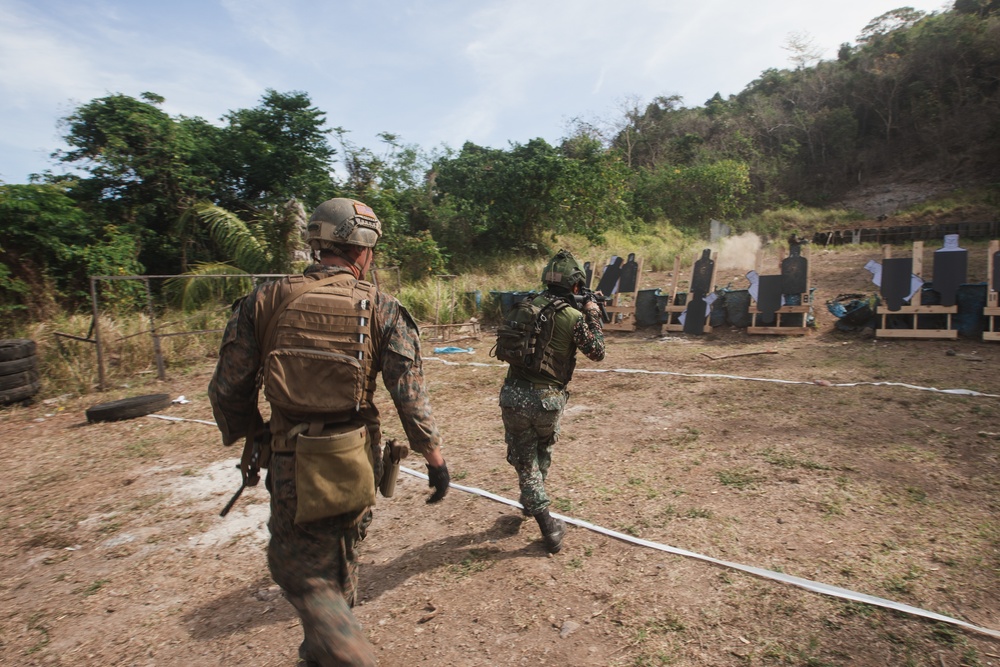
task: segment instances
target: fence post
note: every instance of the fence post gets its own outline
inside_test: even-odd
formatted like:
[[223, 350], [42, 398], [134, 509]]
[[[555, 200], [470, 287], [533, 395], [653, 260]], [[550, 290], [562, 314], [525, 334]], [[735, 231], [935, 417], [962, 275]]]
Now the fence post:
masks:
[[162, 381], [166, 380], [165, 371], [160, 342], [160, 338], [156, 330], [154, 311], [152, 302], [150, 282], [148, 277], [144, 277], [144, 282], [146, 291], [147, 305], [150, 322], [150, 330], [152, 338], [158, 374], [158, 379]]
[[99, 383], [98, 390], [104, 392], [105, 386], [105, 377], [103, 361], [103, 354], [100, 330], [98, 304], [96, 289], [96, 277], [90, 277], [90, 286], [92, 306], [92, 310], [94, 341], [96, 345], [96, 353], [98, 369]]

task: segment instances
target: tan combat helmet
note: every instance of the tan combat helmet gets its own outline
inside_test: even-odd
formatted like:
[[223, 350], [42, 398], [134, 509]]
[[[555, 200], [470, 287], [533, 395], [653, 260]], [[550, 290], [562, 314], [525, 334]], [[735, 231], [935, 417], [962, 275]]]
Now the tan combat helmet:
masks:
[[335, 198], [323, 202], [313, 211], [307, 226], [307, 242], [314, 251], [333, 248], [334, 244], [347, 244], [373, 248], [381, 235], [381, 223], [371, 208], [362, 202], [345, 198]]

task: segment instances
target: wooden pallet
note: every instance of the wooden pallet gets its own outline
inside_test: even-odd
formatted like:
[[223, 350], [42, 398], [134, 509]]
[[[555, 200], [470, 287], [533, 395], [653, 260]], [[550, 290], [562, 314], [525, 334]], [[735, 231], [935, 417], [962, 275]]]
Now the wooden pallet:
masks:
[[[753, 299], [750, 306], [751, 322], [747, 329], [748, 334], [787, 335], [804, 335], [808, 333], [808, 319], [813, 307], [813, 297], [809, 286], [811, 282], [811, 274], [809, 258], [809, 245], [800, 244], [786, 257], [783, 250], [779, 256], [779, 274], [783, 277], [790, 270], [785, 261], [794, 255], [801, 256], [805, 263], [804, 281], [805, 291], [782, 295], [785, 301], [792, 300], [799, 301], [794, 305], [783, 305], [774, 311], [774, 324], [765, 325], [758, 322], [764, 314], [759, 310], [757, 302]], [[758, 256], [758, 267], [761, 262]], [[791, 299], [786, 297], [796, 297]]]
[[[690, 279], [687, 283], [688, 291], [681, 292], [681, 260], [680, 256], [675, 256], [672, 274], [671, 287], [668, 302], [664, 308], [666, 320], [661, 326], [661, 333], [678, 332], [684, 331], [684, 326], [680, 321], [680, 317], [686, 310], [695, 297], [695, 293], [691, 290], [696, 282], [696, 268], [697, 260], [692, 266]], [[709, 290], [702, 297], [707, 296], [708, 292], [714, 291], [716, 276], [717, 254], [707, 249], [702, 253], [701, 260], [707, 259], [711, 261], [710, 275], [707, 281]], [[706, 317], [706, 323], [702, 329], [702, 333], [709, 333], [713, 330]], [[686, 295], [683, 303], [678, 304], [678, 296], [682, 293]]]
[[[876, 338], [912, 338], [935, 339], [957, 339], [958, 331], [952, 328], [952, 316], [957, 313], [958, 306], [925, 305], [921, 304], [921, 290], [918, 289], [909, 303], [904, 305], [898, 311], [886, 311], [881, 308], [878, 309], [879, 325], [875, 332]], [[923, 269], [923, 241], [914, 241], [913, 246], [912, 273], [922, 279]], [[932, 316], [946, 316], [946, 327], [942, 329], [919, 329], [921, 317]], [[887, 317], [901, 315], [907, 317], [912, 325], [906, 328], [887, 328]], [[891, 258], [891, 246], [883, 245], [883, 259]]]
[[987, 304], [983, 311], [983, 313], [987, 320], [987, 327], [983, 334], [983, 341], [1000, 341], [1000, 304], [998, 304], [998, 291], [1000, 291], [1000, 285], [996, 275], [1000, 269], [1000, 262], [998, 262], [997, 255], [1000, 250], [1000, 241], [994, 240], [989, 243], [988, 252], [988, 258], [987, 281], [988, 285], [987, 296]]

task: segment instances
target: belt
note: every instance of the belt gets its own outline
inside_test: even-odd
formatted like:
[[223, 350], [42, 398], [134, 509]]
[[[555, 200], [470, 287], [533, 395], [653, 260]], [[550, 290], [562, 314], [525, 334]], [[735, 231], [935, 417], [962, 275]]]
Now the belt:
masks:
[[536, 383], [516, 378], [506, 378], [505, 384], [519, 388], [540, 390], [545, 389], [562, 389], [562, 385], [549, 383]]

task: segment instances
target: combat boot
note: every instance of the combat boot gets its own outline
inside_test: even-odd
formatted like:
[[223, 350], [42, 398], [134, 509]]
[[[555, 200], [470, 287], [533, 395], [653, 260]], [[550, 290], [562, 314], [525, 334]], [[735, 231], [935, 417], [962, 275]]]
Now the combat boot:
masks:
[[544, 544], [547, 552], [551, 554], [560, 552], [563, 537], [565, 532], [565, 523], [561, 520], [552, 517], [547, 509], [534, 516], [541, 530]]

